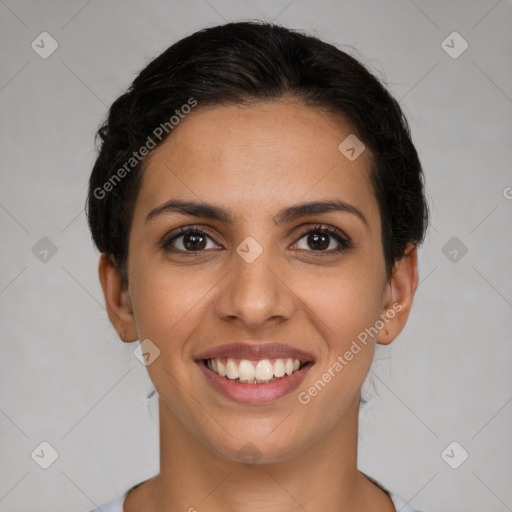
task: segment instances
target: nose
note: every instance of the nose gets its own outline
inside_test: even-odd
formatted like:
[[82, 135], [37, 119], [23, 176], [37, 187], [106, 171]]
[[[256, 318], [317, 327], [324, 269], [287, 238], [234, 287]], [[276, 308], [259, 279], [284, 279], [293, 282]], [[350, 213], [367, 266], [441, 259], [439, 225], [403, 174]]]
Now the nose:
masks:
[[246, 260], [237, 253], [233, 253], [231, 270], [222, 282], [218, 296], [215, 302], [216, 313], [219, 318], [232, 322], [239, 323], [242, 328], [253, 331], [285, 321], [293, 315], [296, 303], [292, 288], [287, 280], [284, 266], [285, 262], [278, 261], [278, 256], [264, 249], [263, 251], [254, 261]]

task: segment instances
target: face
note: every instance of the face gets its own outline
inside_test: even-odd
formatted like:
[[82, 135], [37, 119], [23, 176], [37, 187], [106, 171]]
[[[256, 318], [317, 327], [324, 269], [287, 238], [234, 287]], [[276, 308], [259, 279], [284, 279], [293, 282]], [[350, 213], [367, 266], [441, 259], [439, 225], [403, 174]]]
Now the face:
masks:
[[[150, 156], [135, 207], [129, 242], [128, 288], [120, 293], [117, 323], [132, 339], [147, 340], [161, 352], [146, 368], [162, 400], [180, 426], [206, 448], [235, 460], [246, 443], [252, 443], [262, 461], [282, 460], [314, 444], [340, 424], [358, 404], [360, 389], [370, 367], [376, 342], [392, 341], [405, 321], [392, 282], [386, 278], [378, 204], [368, 179], [370, 156], [366, 150], [355, 160], [348, 159], [337, 147], [351, 132], [350, 128], [321, 110], [288, 100], [243, 107], [233, 106], [197, 107]], [[181, 202], [196, 202], [213, 208], [184, 208]], [[291, 375], [286, 374], [297, 358], [300, 362]], [[240, 383], [232, 377], [236, 374], [252, 383]]]

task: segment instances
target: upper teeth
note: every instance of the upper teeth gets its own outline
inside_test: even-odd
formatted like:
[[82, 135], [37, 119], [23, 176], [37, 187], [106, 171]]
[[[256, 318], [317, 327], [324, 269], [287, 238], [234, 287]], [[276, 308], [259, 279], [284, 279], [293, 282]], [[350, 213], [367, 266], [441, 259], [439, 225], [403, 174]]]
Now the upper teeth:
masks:
[[238, 362], [232, 358], [215, 358], [207, 360], [207, 364], [210, 369], [221, 376], [226, 377], [232, 380], [238, 379], [242, 382], [265, 382], [288, 375], [299, 369], [302, 362], [298, 359], [289, 358], [285, 359], [280, 358], [273, 360], [273, 363], [268, 359], [253, 361], [242, 359]]

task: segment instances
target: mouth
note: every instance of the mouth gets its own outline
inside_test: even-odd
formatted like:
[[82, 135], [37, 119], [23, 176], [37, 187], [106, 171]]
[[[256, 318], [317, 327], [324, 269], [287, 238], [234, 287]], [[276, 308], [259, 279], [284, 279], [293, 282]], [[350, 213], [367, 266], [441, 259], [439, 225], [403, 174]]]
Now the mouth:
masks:
[[266, 345], [260, 342], [254, 345], [240, 344], [226, 345], [212, 349], [200, 355], [195, 360], [210, 384], [224, 395], [237, 402], [252, 403], [260, 403], [274, 401], [288, 394], [300, 384], [309, 370], [315, 363], [313, 356], [305, 352], [280, 344], [270, 344]]

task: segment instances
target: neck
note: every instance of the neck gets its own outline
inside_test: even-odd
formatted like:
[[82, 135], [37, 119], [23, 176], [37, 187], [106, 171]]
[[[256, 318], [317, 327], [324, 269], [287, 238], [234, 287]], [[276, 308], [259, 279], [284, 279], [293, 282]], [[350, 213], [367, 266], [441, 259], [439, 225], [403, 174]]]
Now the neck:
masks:
[[367, 502], [368, 491], [375, 496], [375, 487], [357, 471], [357, 434], [359, 399], [351, 405], [342, 419], [328, 434], [295, 456], [279, 462], [260, 464], [250, 466], [229, 460], [218, 455], [199, 442], [179, 421], [160, 397], [160, 473], [153, 479], [150, 500], [156, 510], [201, 510], [232, 512], [250, 512], [263, 509], [267, 512], [281, 512], [296, 511], [298, 507], [306, 510], [339, 511], [364, 509], [360, 506]]

